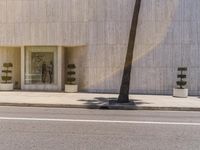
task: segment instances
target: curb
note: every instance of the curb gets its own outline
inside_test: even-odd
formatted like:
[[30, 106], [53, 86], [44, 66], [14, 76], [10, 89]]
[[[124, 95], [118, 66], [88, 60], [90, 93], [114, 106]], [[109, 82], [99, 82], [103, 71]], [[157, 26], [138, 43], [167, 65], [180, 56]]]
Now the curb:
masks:
[[154, 106], [150, 107], [146, 106], [140, 106], [142, 107], [137, 107], [136, 110], [153, 110], [157, 111], [155, 110], [166, 111], [200, 111], [200, 108], [198, 107], [152, 107]]
[[0, 106], [8, 106], [25, 107], [40, 107], [57, 108], [76, 108], [93, 109], [102, 109], [119, 110], [152, 110], [157, 111], [155, 110], [166, 111], [200, 111], [200, 107], [159, 107], [151, 106], [153, 107], [148, 106], [144, 106], [126, 105], [100, 105], [96, 104], [92, 105], [87, 105], [63, 104], [48, 104], [30, 103], [0, 103]]
[[100, 108], [96, 105], [90, 105], [92, 106], [86, 105], [82, 105], [66, 104], [47, 104], [31, 103], [0, 103], [0, 106], [9, 106], [24, 107], [42, 107], [57, 108], [89, 108], [87, 109], [91, 108], [92, 110], [92, 108], [96, 109]]

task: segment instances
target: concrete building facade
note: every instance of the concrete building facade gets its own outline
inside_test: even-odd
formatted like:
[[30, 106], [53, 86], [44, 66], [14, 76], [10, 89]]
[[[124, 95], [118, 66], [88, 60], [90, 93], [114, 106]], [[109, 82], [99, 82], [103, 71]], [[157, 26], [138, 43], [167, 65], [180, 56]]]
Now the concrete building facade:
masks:
[[[13, 62], [13, 80], [15, 87], [24, 90], [37, 90], [62, 91], [66, 80], [67, 64], [74, 63], [77, 67], [77, 82], [79, 86], [79, 91], [96, 92], [107, 92], [115, 93], [119, 92], [128, 41], [128, 39], [135, 0], [0, 0], [0, 67], [5, 62]], [[199, 59], [200, 35], [200, 0], [142, 0], [141, 9], [139, 19], [131, 78], [131, 85], [130, 89], [131, 93], [156, 94], [172, 94], [172, 90], [176, 83], [177, 67], [184, 66], [188, 67], [187, 77], [189, 91], [190, 95], [200, 95], [200, 63]], [[43, 80], [42, 72], [46, 73], [48, 79]], [[51, 81], [49, 71], [53, 71]], [[45, 66], [49, 69], [45, 71]]]

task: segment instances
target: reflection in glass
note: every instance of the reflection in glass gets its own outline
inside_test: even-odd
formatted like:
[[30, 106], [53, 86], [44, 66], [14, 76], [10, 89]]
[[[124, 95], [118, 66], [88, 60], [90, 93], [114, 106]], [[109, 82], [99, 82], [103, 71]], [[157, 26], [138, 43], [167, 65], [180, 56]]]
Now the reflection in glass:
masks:
[[33, 49], [28, 49], [26, 50], [25, 73], [25, 83], [28, 84], [50, 84], [54, 83], [54, 52], [53, 50], [49, 50], [45, 52], [45, 50], [41, 50], [43, 51], [41, 52], [38, 50], [42, 48], [38, 48], [37, 50]]

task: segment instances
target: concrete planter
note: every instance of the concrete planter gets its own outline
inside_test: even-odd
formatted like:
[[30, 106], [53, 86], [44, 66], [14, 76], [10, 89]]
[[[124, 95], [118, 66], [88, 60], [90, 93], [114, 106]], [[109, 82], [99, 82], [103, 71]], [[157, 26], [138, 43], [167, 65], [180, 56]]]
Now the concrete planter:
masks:
[[0, 91], [11, 91], [15, 88], [14, 87], [13, 83], [0, 83]]
[[68, 93], [74, 93], [78, 92], [78, 85], [72, 85], [66, 84], [65, 87], [65, 92]]
[[173, 91], [173, 95], [174, 97], [183, 98], [187, 98], [188, 96], [188, 89], [180, 89], [174, 88]]

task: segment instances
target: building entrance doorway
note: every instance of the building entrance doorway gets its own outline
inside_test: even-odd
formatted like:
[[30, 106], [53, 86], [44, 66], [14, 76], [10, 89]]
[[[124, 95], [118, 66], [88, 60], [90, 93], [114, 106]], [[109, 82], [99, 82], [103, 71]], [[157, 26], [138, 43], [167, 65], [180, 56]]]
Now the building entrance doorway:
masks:
[[53, 90], [57, 88], [58, 82], [58, 47], [54, 46], [30, 46], [24, 48], [24, 54], [25, 58], [24, 65], [24, 85], [25, 89], [34, 90]]

